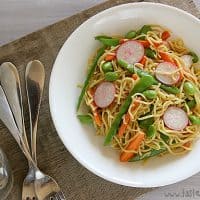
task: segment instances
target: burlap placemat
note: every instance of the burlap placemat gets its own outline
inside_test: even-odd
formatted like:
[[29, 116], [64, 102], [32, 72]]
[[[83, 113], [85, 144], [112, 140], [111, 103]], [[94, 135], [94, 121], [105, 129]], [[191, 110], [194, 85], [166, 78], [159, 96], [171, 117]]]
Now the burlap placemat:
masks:
[[[37, 59], [41, 60], [45, 64], [46, 72], [46, 83], [44, 95], [41, 108], [41, 114], [39, 122], [38, 139], [38, 159], [39, 165], [42, 170], [56, 178], [69, 200], [108, 200], [112, 199], [123, 200], [133, 200], [140, 195], [150, 190], [151, 189], [142, 189], [126, 187], [111, 183], [100, 178], [90, 172], [79, 164], [70, 154], [66, 149], [58, 137], [50, 117], [48, 99], [48, 86], [51, 69], [57, 54], [64, 42], [74, 29], [91, 16], [105, 9], [119, 4], [131, 2], [141, 2], [143, 1], [125, 0], [111, 0], [89, 9], [45, 28], [6, 45], [0, 47], [0, 63], [7, 61], [13, 62], [18, 68], [23, 79], [25, 66], [30, 60]], [[27, 163], [23, 155], [17, 145], [4, 126], [0, 122], [0, 145], [8, 155], [14, 174], [15, 181], [13, 189], [7, 200], [21, 200], [21, 195], [22, 183], [27, 171]], [[155, 0], [154, 2], [163, 3], [181, 8], [189, 12], [198, 17], [200, 16], [192, 0]], [[28, 116], [26, 113], [25, 118], [26, 124], [28, 124]], [[25, 110], [27, 114], [27, 107], [25, 104]], [[24, 86], [24, 82], [22, 82], [22, 86]]]

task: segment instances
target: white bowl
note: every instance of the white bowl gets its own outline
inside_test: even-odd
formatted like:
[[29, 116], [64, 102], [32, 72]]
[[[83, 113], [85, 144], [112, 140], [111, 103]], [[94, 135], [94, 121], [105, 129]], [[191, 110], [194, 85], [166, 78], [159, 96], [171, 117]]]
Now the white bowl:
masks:
[[161, 4], [147, 3], [130, 3], [111, 8], [97, 14], [85, 22], [74, 31], [64, 44], [58, 55], [53, 68], [50, 81], [50, 88], [49, 92], [50, 108], [53, 120], [58, 133], [64, 144], [71, 154], [85, 167], [97, 175], [107, 180], [123, 185], [135, 187], [151, 187], [162, 186], [174, 183], [180, 181], [189, 177], [200, 171], [200, 141], [197, 141], [192, 151], [184, 156], [172, 156], [168, 155], [161, 157], [156, 157], [151, 159], [145, 164], [140, 162], [136, 163], [120, 163], [118, 153], [110, 147], [103, 146], [103, 137], [96, 136], [95, 131], [92, 127], [82, 125], [76, 117], [76, 108], [78, 97], [81, 90], [77, 88], [77, 84], [83, 83], [89, 57], [93, 54], [100, 45], [94, 38], [96, 35], [103, 34], [113, 35], [118, 34], [123, 34], [132, 29], [136, 29], [145, 24], [158, 24], [170, 29], [174, 34], [183, 38], [187, 46], [200, 55], [199, 41], [200, 31], [200, 21], [193, 16], [179, 9]]

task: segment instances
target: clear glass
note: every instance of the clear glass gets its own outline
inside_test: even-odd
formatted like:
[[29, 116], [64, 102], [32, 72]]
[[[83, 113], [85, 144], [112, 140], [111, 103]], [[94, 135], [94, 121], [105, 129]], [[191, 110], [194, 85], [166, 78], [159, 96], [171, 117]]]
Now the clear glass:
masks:
[[10, 166], [8, 162], [8, 160], [5, 154], [0, 147], [0, 198], [1, 200], [5, 200], [10, 192], [12, 188], [13, 184], [13, 177], [12, 172]]

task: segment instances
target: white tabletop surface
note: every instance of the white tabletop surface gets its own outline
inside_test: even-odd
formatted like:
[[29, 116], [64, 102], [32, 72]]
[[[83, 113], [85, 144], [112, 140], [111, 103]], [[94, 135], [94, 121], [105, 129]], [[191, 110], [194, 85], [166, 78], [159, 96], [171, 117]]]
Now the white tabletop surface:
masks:
[[[0, 46], [11, 41], [41, 28], [80, 11], [95, 5], [104, 1], [105, 0], [0, 0]], [[200, 174], [198, 174], [182, 182], [169, 186], [163, 187], [159, 189], [156, 189], [138, 198], [137, 200], [194, 200], [200, 200]], [[200, 7], [200, 0], [195, 0], [195, 3]]]

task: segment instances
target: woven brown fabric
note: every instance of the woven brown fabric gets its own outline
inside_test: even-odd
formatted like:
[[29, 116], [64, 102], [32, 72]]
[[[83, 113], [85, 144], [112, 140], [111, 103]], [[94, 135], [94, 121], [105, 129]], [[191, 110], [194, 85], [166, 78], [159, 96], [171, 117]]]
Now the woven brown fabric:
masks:
[[[0, 47], [0, 64], [5, 61], [13, 62], [19, 70], [22, 81], [22, 86], [24, 86], [24, 72], [25, 66], [30, 60], [37, 59], [41, 60], [44, 63], [46, 71], [46, 82], [39, 123], [38, 136], [38, 160], [40, 168], [47, 173], [55, 177], [69, 200], [108, 200], [112, 199], [121, 200], [133, 200], [140, 195], [150, 190], [151, 189], [142, 189], [126, 187], [111, 183], [100, 178], [90, 172], [79, 164], [70, 154], [65, 148], [58, 136], [52, 122], [49, 110], [48, 97], [48, 86], [51, 69], [54, 61], [59, 50], [72, 31], [87, 19], [93, 15], [105, 9], [119, 4], [131, 2], [139, 2], [132, 0], [111, 0], [65, 19], [43, 29], [28, 35], [15, 41]], [[8, 132], [1, 122], [0, 125], [0, 145], [8, 155], [14, 174], [15, 180], [13, 189], [7, 200], [20, 200], [23, 179], [27, 172], [27, 163], [23, 155], [14, 140]], [[181, 8], [189, 12], [198, 17], [200, 16], [192, 0], [153, 0], [156, 2], [163, 3]], [[28, 128], [29, 119], [26, 113], [25, 115], [25, 122]], [[25, 111], [27, 114], [27, 105], [25, 103]]]

